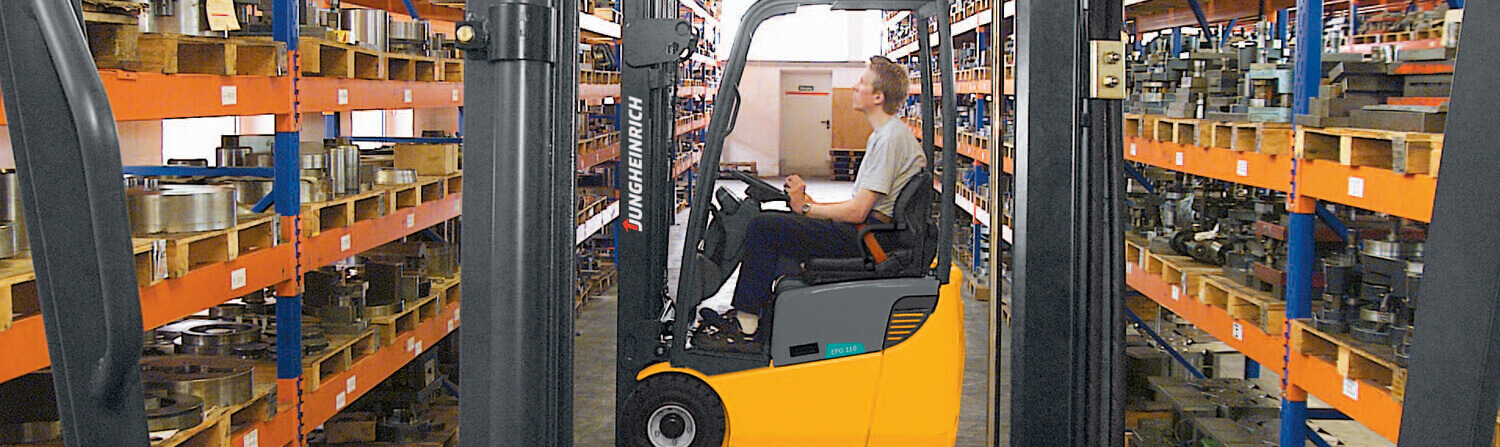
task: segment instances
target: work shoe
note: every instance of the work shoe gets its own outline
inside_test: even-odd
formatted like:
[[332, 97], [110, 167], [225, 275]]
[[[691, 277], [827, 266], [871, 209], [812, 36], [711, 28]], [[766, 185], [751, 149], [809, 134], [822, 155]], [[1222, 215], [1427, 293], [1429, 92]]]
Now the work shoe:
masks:
[[712, 351], [736, 352], [741, 353], [764, 353], [765, 347], [761, 330], [754, 334], [744, 334], [737, 319], [723, 314], [719, 314], [708, 309], [701, 309], [700, 314], [700, 319], [697, 326], [697, 330], [693, 331], [692, 347]]

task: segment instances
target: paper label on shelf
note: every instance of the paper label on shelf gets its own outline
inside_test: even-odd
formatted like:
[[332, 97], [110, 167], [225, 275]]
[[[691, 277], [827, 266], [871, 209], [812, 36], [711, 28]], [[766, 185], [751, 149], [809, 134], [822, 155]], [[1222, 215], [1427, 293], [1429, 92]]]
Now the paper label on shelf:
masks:
[[221, 105], [227, 106], [237, 104], [237, 86], [231, 85], [221, 86]]
[[1358, 382], [1359, 381], [1347, 378], [1343, 378], [1342, 390], [1343, 394], [1353, 400], [1357, 401], [1359, 398], [1359, 391]]
[[451, 92], [452, 96], [452, 101], [456, 102], [459, 101], [459, 94], [457, 89], [453, 89]]
[[1135, 143], [1131, 143], [1129, 147], [1129, 155], [1132, 156], [1136, 156], [1137, 154], [1137, 144]]
[[1243, 341], [1243, 335], [1244, 337], [1242, 324], [1238, 322], [1234, 322], [1232, 325], [1232, 335], [1234, 339]]
[[412, 338], [408, 338], [406, 342], [406, 345], [405, 350], [409, 352], [414, 350], [415, 346], [415, 339], [414, 337]]
[[258, 429], [251, 429], [243, 438], [242, 447], [258, 447]]
[[237, 31], [241, 29], [239, 22], [236, 18], [235, 9], [235, 3], [231, 0], [207, 0], [204, 5], [209, 29], [213, 31]]
[[1174, 162], [1176, 166], [1180, 166], [1184, 165], [1184, 152], [1176, 152], [1175, 155]]
[[347, 403], [346, 398], [346, 392], [341, 392], [336, 395], [335, 404], [335, 410], [339, 410], [345, 407]]
[[341, 89], [343, 88], [337, 90], [337, 105], [347, 105], [349, 101], [349, 94], [347, 89]]
[[451, 319], [447, 321], [447, 332], [452, 332], [455, 328], [455, 321]]
[[1348, 177], [1348, 195], [1353, 197], [1360, 198], [1364, 197], [1364, 179], [1359, 177]]
[[356, 388], [356, 380], [357, 376], [350, 375], [352, 376], [346, 380], [346, 392], [352, 393]]
[[1236, 160], [1236, 175], [1243, 177], [1248, 176], [1248, 161], [1244, 160]]
[[343, 235], [340, 239], [340, 246], [341, 251], [347, 251], [351, 249], [352, 243], [351, 235]]
[[405, 228], [413, 228], [415, 224], [415, 218], [414, 214], [408, 214], [405, 218]]
[[415, 344], [415, 353], [419, 353], [423, 352], [424, 348], [423, 342], [418, 340]]
[[1171, 288], [1171, 298], [1174, 300], [1180, 300], [1181, 290], [1179, 286], [1173, 285]]
[[231, 271], [231, 290], [239, 289], [246, 286], [247, 280], [246, 268], [239, 268]]
[[403, 89], [403, 102], [409, 103], [413, 101], [413, 97], [411, 89]]
[[454, 319], [457, 320], [460, 318], [459, 313], [461, 311], [461, 307], [460, 309], [455, 309], [454, 312]]
[[1133, 270], [1133, 263], [1127, 262], [1125, 265], [1125, 270], [1127, 275], [1131, 274]]

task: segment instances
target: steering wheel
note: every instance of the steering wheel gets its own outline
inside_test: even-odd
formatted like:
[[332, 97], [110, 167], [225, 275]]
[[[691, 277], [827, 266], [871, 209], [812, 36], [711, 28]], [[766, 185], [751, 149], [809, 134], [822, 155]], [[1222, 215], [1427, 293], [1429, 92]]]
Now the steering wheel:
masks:
[[775, 202], [777, 201], [790, 202], [790, 197], [785, 191], [762, 180], [737, 169], [730, 169], [729, 171], [735, 178], [744, 182], [749, 186], [746, 191], [747, 195], [762, 203]]

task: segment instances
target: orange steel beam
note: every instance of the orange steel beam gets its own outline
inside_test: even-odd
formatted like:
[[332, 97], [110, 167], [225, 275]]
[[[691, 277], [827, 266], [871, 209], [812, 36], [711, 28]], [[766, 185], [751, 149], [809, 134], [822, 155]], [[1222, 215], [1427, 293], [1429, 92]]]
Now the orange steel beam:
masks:
[[1184, 291], [1177, 285], [1168, 284], [1158, 275], [1146, 272], [1135, 260], [1128, 260], [1126, 277], [1127, 285], [1187, 320], [1206, 332], [1269, 369], [1282, 370], [1285, 351], [1285, 338], [1279, 334], [1267, 334], [1254, 324], [1231, 318], [1224, 309], [1199, 302], [1195, 291]]
[[[419, 15], [425, 19], [449, 22], [462, 21], [464, 13], [463, 9], [435, 5], [425, 0], [411, 0]], [[342, 0], [344, 4], [356, 5], [371, 8], [381, 9], [403, 15], [409, 15], [403, 0]]]
[[1281, 191], [1289, 191], [1291, 182], [1291, 155], [1270, 155], [1248, 152], [1240, 152], [1219, 148], [1210, 148], [1155, 141], [1140, 137], [1126, 137], [1126, 159], [1185, 173]]
[[1349, 166], [1326, 160], [1301, 160], [1298, 165], [1301, 170], [1299, 192], [1303, 195], [1322, 200], [1426, 222], [1431, 220], [1437, 177], [1416, 174], [1410, 175], [1398, 174], [1388, 169]]

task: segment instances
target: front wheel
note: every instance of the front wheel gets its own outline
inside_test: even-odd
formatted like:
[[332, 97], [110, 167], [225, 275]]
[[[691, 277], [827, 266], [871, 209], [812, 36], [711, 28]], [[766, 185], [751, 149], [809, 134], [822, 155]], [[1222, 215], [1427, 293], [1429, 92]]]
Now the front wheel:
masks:
[[619, 423], [625, 438], [619, 444], [625, 447], [718, 447], [723, 445], [725, 430], [724, 409], [719, 399], [710, 387], [690, 376], [679, 374], [661, 374], [648, 378], [637, 387], [625, 402]]

